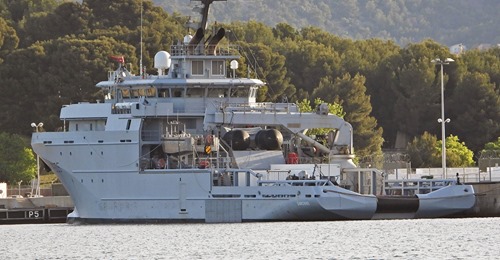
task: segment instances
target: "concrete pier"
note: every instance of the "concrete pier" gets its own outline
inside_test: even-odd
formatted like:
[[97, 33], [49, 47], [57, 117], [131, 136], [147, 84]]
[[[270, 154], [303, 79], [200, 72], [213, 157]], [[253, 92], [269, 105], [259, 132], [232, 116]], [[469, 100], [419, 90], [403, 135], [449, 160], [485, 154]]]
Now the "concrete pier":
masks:
[[0, 224], [36, 223], [62, 223], [66, 222], [67, 216], [73, 209], [73, 202], [69, 196], [56, 196], [52, 197], [42, 197], [20, 198], [0, 198]]
[[500, 217], [500, 182], [479, 182], [475, 183], [468, 183], [473, 185], [476, 195], [476, 204], [472, 210], [465, 213], [465, 217]]

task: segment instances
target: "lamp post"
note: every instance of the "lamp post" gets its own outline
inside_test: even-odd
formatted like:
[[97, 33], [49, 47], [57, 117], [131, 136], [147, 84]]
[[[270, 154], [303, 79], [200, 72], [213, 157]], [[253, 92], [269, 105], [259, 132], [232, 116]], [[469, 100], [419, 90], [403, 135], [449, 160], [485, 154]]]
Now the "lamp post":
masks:
[[[40, 196], [40, 167], [39, 160], [39, 156], [37, 153], [37, 185], [35, 193], [35, 196], [38, 197]], [[39, 132], [42, 127], [43, 127], [43, 123], [41, 122], [37, 124], [35, 123], [31, 123], [31, 127], [35, 128], [35, 131], [38, 132]]]
[[445, 123], [449, 123], [451, 121], [449, 118], [445, 119], [444, 108], [444, 84], [443, 65], [447, 65], [454, 61], [453, 59], [449, 58], [447, 58], [443, 61], [438, 58], [435, 59], [431, 61], [431, 62], [437, 65], [440, 65], [441, 73], [441, 118], [438, 119], [438, 122], [441, 123], [442, 141], [442, 163], [443, 177], [447, 179], [446, 164], [446, 150], [445, 137], [446, 139], [445, 132]]

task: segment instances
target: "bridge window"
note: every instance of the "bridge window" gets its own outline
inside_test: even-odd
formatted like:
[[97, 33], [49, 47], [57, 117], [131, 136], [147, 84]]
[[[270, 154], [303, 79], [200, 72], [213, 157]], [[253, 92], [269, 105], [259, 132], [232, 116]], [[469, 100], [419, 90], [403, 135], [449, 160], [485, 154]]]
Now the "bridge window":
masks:
[[212, 75], [224, 75], [224, 62], [222, 61], [212, 61], [212, 67], [211, 69]]
[[133, 98], [137, 98], [141, 96], [144, 96], [144, 90], [142, 89], [133, 89], [132, 88], [130, 97]]
[[209, 88], [208, 91], [208, 97], [211, 97], [222, 98], [227, 96], [228, 89], [224, 88]]
[[247, 97], [249, 96], [249, 92], [248, 88], [240, 87], [236, 87], [238, 88], [233, 88], [232, 87], [230, 96], [233, 97]]
[[128, 89], [121, 89], [122, 97], [123, 98], [130, 98], [130, 90]]
[[201, 75], [205, 74], [203, 72], [204, 70], [203, 61], [199, 60], [195, 60], [193, 61], [192, 62], [192, 75]]
[[203, 97], [204, 95], [205, 89], [199, 88], [200, 87], [196, 88], [188, 88], [186, 94], [189, 97]]
[[159, 93], [159, 97], [165, 97], [163, 98], [170, 97], [169, 90], [170, 89], [159, 89], [158, 91]]
[[156, 97], [156, 89], [153, 87], [151, 87], [146, 90], [147, 94], [147, 97]]
[[172, 97], [183, 97], [184, 95], [184, 88], [174, 88], [170, 90], [172, 91]]

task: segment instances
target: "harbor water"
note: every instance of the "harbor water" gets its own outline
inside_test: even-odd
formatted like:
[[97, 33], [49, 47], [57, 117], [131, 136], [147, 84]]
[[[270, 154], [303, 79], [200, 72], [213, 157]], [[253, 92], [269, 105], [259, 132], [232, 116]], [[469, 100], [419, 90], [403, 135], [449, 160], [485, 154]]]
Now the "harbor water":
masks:
[[461, 219], [374, 220], [369, 221], [299, 222], [216, 224], [149, 224], [103, 225], [37, 224], [15, 225], [0, 225], [0, 259], [396, 259], [497, 259], [500, 255], [500, 218], [467, 218]]

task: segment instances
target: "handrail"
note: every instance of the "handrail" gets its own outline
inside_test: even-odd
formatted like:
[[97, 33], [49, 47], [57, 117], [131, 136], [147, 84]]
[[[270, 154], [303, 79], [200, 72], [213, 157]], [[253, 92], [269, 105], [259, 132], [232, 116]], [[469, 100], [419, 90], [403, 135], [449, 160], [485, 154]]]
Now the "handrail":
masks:
[[447, 186], [452, 185], [456, 185], [457, 181], [453, 179], [405, 179], [403, 180], [384, 180], [384, 189], [385, 193], [389, 194], [396, 193], [403, 195], [418, 194], [423, 194], [438, 190]]
[[260, 180], [259, 179], [258, 184], [290, 184], [288, 185], [298, 184], [300, 183], [304, 185], [305, 184], [316, 184], [313, 186], [335, 186], [329, 180], [325, 180], [319, 179], [321, 180]]
[[183, 45], [185, 44], [179, 44], [175, 45], [171, 45], [170, 49], [172, 57], [179, 56], [198, 56], [202, 55], [217, 56], [239, 56], [241, 46], [232, 44], [223, 46], [213, 45], [209, 45], [205, 46], [189, 44]]

